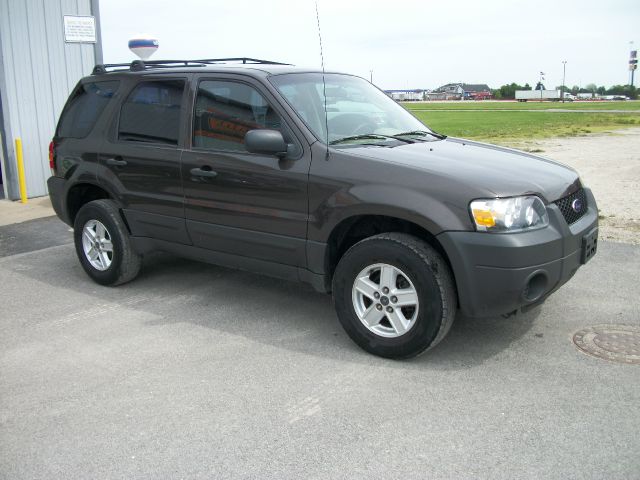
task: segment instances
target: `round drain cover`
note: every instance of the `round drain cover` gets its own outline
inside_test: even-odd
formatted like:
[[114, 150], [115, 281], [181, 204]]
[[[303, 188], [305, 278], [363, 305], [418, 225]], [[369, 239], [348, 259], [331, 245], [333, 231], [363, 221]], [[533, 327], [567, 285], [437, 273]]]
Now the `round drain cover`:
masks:
[[573, 337], [573, 341], [578, 348], [588, 354], [600, 358], [621, 363], [632, 364], [640, 364], [640, 326], [604, 324], [585, 328], [575, 333]]

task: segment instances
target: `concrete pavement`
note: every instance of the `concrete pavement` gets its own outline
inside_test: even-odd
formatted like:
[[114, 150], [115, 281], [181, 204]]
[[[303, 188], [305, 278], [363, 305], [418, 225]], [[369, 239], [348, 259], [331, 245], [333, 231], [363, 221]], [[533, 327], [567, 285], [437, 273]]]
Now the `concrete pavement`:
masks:
[[49, 196], [28, 199], [27, 203], [23, 204], [18, 201], [13, 201], [5, 199], [0, 200], [0, 226], [8, 225], [50, 216], [55, 215]]
[[[200, 478], [349, 479], [353, 478], [632, 479], [640, 473], [640, 367], [611, 363], [581, 354], [571, 343], [571, 333], [585, 326], [604, 323], [640, 324], [640, 246], [601, 242], [599, 254], [541, 308], [515, 318], [457, 319], [449, 336], [433, 351], [412, 361], [391, 361], [367, 355], [353, 344], [339, 326], [329, 298], [300, 285], [156, 254], [146, 259], [143, 272], [135, 282], [116, 288], [98, 287], [83, 273], [70, 244], [15, 254], [0, 259], [2, 294], [0, 349], [0, 477], [15, 479], [94, 478]], [[68, 235], [60, 230], [58, 244]]]

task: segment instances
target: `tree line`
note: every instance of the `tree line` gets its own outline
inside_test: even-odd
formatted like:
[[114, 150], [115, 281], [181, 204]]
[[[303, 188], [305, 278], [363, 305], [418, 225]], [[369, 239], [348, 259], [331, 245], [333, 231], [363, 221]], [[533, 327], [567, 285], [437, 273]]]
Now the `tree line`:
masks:
[[[614, 85], [608, 88], [604, 86], [597, 86], [596, 84], [590, 83], [583, 87], [575, 85], [571, 87], [564, 85], [564, 91], [575, 95], [579, 93], [589, 93], [601, 95], [623, 95], [632, 99], [638, 99], [638, 88], [628, 85]], [[514, 83], [504, 85], [497, 89], [491, 90], [495, 99], [514, 99], [516, 90], [532, 90], [532, 88], [528, 83], [521, 85]], [[562, 90], [563, 86], [557, 86], [555, 90]], [[537, 89], [541, 85], [536, 85]]]

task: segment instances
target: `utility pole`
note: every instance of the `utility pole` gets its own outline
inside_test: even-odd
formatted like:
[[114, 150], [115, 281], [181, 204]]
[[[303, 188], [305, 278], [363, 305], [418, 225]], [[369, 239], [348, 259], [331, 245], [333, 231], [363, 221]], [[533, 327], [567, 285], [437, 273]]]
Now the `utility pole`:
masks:
[[563, 66], [563, 75], [562, 86], [561, 95], [562, 103], [566, 102], [565, 101], [565, 86], [566, 66], [567, 62], [565, 59], [563, 62], [562, 60]]
[[637, 50], [634, 50], [633, 46], [634, 42], [630, 40], [629, 45], [630, 43], [630, 56], [629, 60], [630, 80], [630, 84], [632, 88], [634, 85], [634, 74], [637, 67]]
[[370, 70], [370, 83], [373, 83], [372, 78], [373, 70]]

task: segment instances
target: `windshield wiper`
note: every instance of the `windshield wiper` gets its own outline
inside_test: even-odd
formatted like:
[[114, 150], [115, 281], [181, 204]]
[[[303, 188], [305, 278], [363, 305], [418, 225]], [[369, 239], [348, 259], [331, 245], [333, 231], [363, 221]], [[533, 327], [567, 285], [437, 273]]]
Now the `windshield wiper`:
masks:
[[394, 135], [393, 137], [410, 136], [408, 135], [419, 136], [425, 136], [429, 135], [441, 140], [442, 140], [448, 137], [447, 136], [442, 134], [440, 134], [433, 132], [421, 130], [416, 130], [412, 131], [404, 132]]
[[392, 136], [370, 133], [372, 134], [365, 134], [343, 137], [329, 142], [329, 145], [333, 145], [338, 144], [344, 142], [355, 140], [380, 139], [387, 139], [398, 140], [407, 143], [415, 143], [411, 140], [402, 138], [397, 138], [396, 136]]

